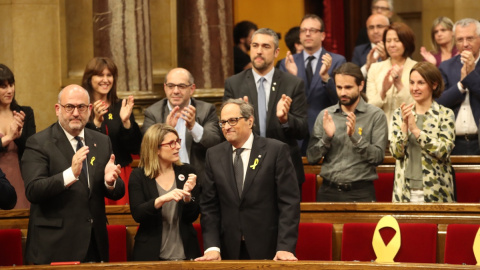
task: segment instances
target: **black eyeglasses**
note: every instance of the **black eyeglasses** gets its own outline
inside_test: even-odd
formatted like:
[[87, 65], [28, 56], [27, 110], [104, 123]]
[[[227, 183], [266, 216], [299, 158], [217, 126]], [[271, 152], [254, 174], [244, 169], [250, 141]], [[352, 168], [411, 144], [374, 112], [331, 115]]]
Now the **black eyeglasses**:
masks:
[[159, 145], [162, 146], [169, 145], [170, 148], [173, 149], [175, 148], [177, 143], [180, 145], [181, 145], [181, 141], [182, 141], [179, 137], [177, 140], [173, 140], [169, 142], [161, 144]]
[[322, 32], [322, 29], [308, 28], [310, 29], [305, 28], [301, 28], [300, 31], [300, 33], [304, 34], [308, 32], [310, 32], [312, 34], [316, 34], [318, 32]]
[[174, 90], [176, 86], [179, 90], [185, 90], [189, 87], [193, 85], [191, 84], [180, 84], [166, 83], [165, 86], [170, 90]]
[[385, 25], [382, 25], [380, 24], [378, 25], [370, 25], [366, 28], [369, 30], [374, 30], [376, 27], [376, 29], [380, 29], [380, 30], [385, 28], [389, 26]]
[[58, 104], [61, 106], [65, 109], [66, 112], [71, 113], [76, 109], [78, 109], [79, 112], [85, 112], [89, 106], [89, 105], [84, 104], [76, 105], [76, 106], [72, 104], [65, 104], [67, 105]]
[[219, 121], [219, 125], [222, 129], [227, 122], [229, 122], [227, 123], [231, 126], [235, 126], [241, 118], [247, 119], [247, 117], [238, 117], [234, 118], [231, 118], [227, 120], [223, 120]]
[[383, 11], [387, 11], [391, 9], [388, 7], [377, 6], [373, 6], [372, 9], [372, 10]]

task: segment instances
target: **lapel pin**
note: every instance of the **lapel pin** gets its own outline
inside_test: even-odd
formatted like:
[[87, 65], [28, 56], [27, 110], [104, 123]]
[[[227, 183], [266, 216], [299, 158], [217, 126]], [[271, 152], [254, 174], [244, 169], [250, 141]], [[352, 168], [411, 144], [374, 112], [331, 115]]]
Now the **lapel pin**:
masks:
[[180, 181], [184, 181], [185, 180], [185, 176], [183, 174], [179, 174], [178, 178]]
[[108, 119], [111, 120], [113, 120], [113, 116], [112, 113], [109, 113], [108, 115]]
[[91, 159], [90, 163], [93, 167], [93, 164], [96, 158], [95, 157], [94, 155]]
[[261, 158], [261, 155], [259, 155], [258, 158]]
[[358, 129], [358, 134], [361, 135], [362, 135], [362, 129], [360, 126]]
[[275, 91], [275, 87], [272, 87], [272, 91]]
[[254, 171], [259, 162], [259, 160], [257, 157], [254, 161], [254, 164], [250, 166]]
[[273, 85], [276, 85], [276, 82], [273, 82]]

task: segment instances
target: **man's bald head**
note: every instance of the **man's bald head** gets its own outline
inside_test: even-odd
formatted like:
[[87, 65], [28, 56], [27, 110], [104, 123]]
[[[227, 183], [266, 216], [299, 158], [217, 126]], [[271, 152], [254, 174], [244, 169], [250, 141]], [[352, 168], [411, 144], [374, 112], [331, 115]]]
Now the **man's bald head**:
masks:
[[372, 14], [367, 20], [366, 24], [368, 37], [371, 43], [375, 43], [375, 44], [381, 41], [383, 37], [383, 34], [385, 30], [389, 25], [389, 21], [387, 17], [381, 14]]

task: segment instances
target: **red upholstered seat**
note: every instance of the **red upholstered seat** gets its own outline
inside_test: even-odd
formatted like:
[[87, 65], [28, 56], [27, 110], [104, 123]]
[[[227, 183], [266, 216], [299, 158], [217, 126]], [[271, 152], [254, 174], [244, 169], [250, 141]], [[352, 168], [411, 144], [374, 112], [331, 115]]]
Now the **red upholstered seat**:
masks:
[[296, 250], [296, 255], [299, 260], [317, 260], [332, 261], [332, 237], [333, 225], [325, 223], [299, 223], [299, 229], [298, 238]]
[[480, 192], [471, 192], [480, 190], [480, 173], [464, 172], [466, 173], [455, 173], [456, 179], [457, 197], [457, 201], [461, 203], [480, 203]]
[[394, 174], [393, 172], [391, 173], [378, 173], [378, 179], [374, 181], [374, 185], [375, 189], [376, 197], [377, 202], [392, 202], [393, 185], [394, 181]]
[[475, 237], [480, 225], [466, 224], [451, 224], [447, 226], [447, 231], [445, 243], [445, 247], [444, 262], [450, 264], [461, 264], [476, 265], [476, 260], [474, 256], [473, 249], [473, 245]]
[[123, 262], [127, 261], [126, 235], [126, 225], [107, 225], [109, 244], [109, 262]]
[[[431, 263], [436, 263], [437, 224], [415, 224], [407, 223], [399, 225], [401, 233], [401, 247], [393, 261], [398, 262]], [[342, 247], [341, 254], [341, 260], [346, 261], [371, 261], [377, 259], [372, 246], [372, 241], [375, 230], [377, 224], [373, 223], [346, 223], [343, 227]], [[379, 231], [383, 239], [388, 243], [394, 235], [395, 231], [389, 228], [386, 228]]]
[[307, 174], [309, 173], [305, 174], [305, 181], [302, 186], [302, 195], [301, 202], [316, 202], [316, 186], [317, 182], [316, 177], [317, 179], [316, 174]]
[[22, 237], [20, 229], [2, 229], [0, 232], [0, 266], [23, 265], [22, 244]]
[[200, 249], [201, 254], [203, 255], [204, 250], [203, 239], [201, 227], [201, 224], [199, 223], [193, 223], [193, 225], [197, 233], [197, 239], [199, 243]]

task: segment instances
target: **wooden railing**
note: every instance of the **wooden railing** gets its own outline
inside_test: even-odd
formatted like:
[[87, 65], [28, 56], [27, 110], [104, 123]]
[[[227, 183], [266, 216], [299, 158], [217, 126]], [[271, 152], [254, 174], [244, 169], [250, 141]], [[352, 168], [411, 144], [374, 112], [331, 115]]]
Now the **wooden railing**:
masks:
[[[438, 225], [437, 258], [437, 263], [443, 263], [445, 242], [446, 229], [448, 224], [480, 224], [480, 204], [462, 204], [458, 203], [442, 204], [412, 204], [390, 203], [301, 203], [301, 222], [326, 223], [332, 223], [334, 226], [333, 239], [333, 261], [340, 261], [340, 255], [343, 224], [348, 223], [377, 223], [384, 215], [392, 215], [397, 219], [399, 223], [430, 223]], [[134, 238], [138, 224], [133, 220], [128, 206], [107, 206], [106, 210], [108, 219], [110, 224], [122, 224], [127, 226], [127, 252], [129, 258], [133, 248]], [[0, 211], [0, 229], [9, 228], [21, 228], [25, 239], [28, 223], [28, 210], [12, 210], [8, 211]]]
[[[393, 215], [401, 223], [430, 223], [437, 224], [438, 228], [437, 255], [437, 262], [442, 264], [444, 251], [446, 228], [448, 224], [480, 224], [480, 204], [462, 204], [458, 203], [442, 204], [411, 204], [389, 203], [301, 203], [301, 222], [332, 223], [334, 227], [333, 244], [333, 260], [338, 261], [340, 257], [341, 244], [343, 224], [363, 222], [374, 223], [378, 222], [380, 218], [386, 215]], [[127, 226], [127, 249], [129, 258], [133, 248], [134, 238], [138, 225], [133, 219], [130, 212], [129, 206], [107, 206], [106, 211], [109, 224], [122, 224]], [[0, 229], [13, 228], [20, 228], [25, 241], [27, 233], [29, 214], [28, 208], [18, 210], [0, 210]], [[453, 156], [452, 161], [457, 172], [480, 172], [480, 156]], [[370, 265], [366, 268], [359, 267], [348, 264], [335, 264], [328, 264], [327, 269], [378, 269], [376, 265]], [[393, 171], [394, 161], [393, 157], [386, 157], [384, 163], [379, 166], [379, 170]], [[305, 173], [320, 173], [321, 164], [309, 165], [305, 161]], [[308, 269], [307, 264], [298, 264], [299, 269]], [[140, 269], [139, 263], [131, 266]], [[397, 266], [401, 268], [390, 268], [393, 269], [407, 269], [403, 266]], [[177, 267], [189, 267], [191, 266], [182, 264]], [[129, 267], [124, 265], [114, 265], [123, 268]], [[218, 268], [229, 268], [224, 264]], [[426, 267], [421, 269], [435, 269]], [[444, 268], [439, 265], [438, 269]], [[471, 192], [478, 192], [477, 189]], [[444, 269], [454, 269], [448, 267]]]
[[181, 261], [147, 262], [108, 263], [96, 263], [92, 264], [88, 263], [72, 266], [73, 265], [58, 266], [42, 265], [28, 266], [6, 267], [1, 269], [17, 270], [24, 269], [50, 269], [61, 270], [80, 269], [85, 270], [106, 268], [111, 269], [139, 270], [148, 269], [176, 270], [191, 269], [208, 269], [212, 270], [229, 269], [240, 269], [244, 270], [255, 269], [284, 269], [307, 270], [315, 269], [336, 270], [377, 270], [381, 269], [398, 270], [428, 270], [457, 269], [461, 270], [466, 269], [478, 269], [477, 266], [438, 264], [406, 263], [386, 263], [364, 262], [343, 262], [333, 261], [333, 262], [319, 261], [276, 262], [272, 260], [261, 260], [255, 261], [230, 261], [208, 262]]

